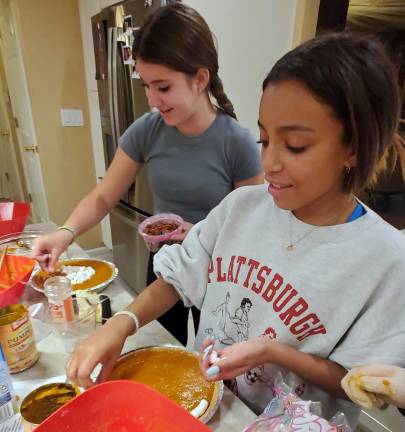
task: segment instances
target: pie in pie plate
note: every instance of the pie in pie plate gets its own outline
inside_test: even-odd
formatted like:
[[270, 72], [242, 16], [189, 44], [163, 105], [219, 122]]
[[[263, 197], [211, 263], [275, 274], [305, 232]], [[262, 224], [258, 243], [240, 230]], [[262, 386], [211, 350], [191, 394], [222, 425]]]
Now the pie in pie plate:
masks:
[[31, 285], [38, 291], [43, 292], [45, 281], [49, 278], [55, 276], [66, 276], [72, 281], [72, 290], [77, 291], [81, 290], [94, 291], [99, 291], [103, 289], [114, 280], [118, 273], [118, 270], [114, 264], [105, 260], [85, 258], [74, 258], [58, 261], [57, 269], [52, 273], [48, 273], [40, 268], [32, 274]]
[[192, 415], [204, 423], [208, 422], [216, 412], [223, 394], [223, 381], [210, 382], [206, 381], [199, 368], [199, 353], [189, 351], [181, 347], [167, 345], [141, 348], [127, 353], [121, 356], [113, 370], [109, 380], [130, 380], [140, 382], [148, 385], [189, 411]]

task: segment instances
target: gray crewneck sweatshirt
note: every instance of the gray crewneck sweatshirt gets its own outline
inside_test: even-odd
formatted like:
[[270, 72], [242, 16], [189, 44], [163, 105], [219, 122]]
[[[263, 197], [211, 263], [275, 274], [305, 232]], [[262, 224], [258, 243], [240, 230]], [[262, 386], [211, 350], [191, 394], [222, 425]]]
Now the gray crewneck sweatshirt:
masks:
[[[384, 221], [374, 212], [365, 206], [367, 213], [353, 222], [327, 227], [314, 227], [298, 220], [290, 212], [277, 208], [267, 190], [267, 185], [240, 188], [231, 193], [202, 221], [193, 227], [182, 245], [165, 246], [154, 258], [154, 271], [174, 286], [186, 305], [195, 304], [201, 311], [201, 319], [196, 340], [197, 349], [207, 335], [215, 338], [217, 348], [262, 335], [308, 353], [334, 361], [346, 368], [358, 365], [379, 362], [405, 366], [405, 236]], [[233, 386], [239, 396], [257, 413], [261, 412], [272, 397], [271, 387], [278, 368], [269, 363], [239, 376]], [[286, 380], [304, 400], [322, 401], [323, 414], [327, 419], [337, 411], [344, 411], [352, 425], [356, 423], [360, 409], [349, 402], [334, 398], [288, 371], [282, 370]], [[295, 242], [293, 251], [287, 251], [287, 245]]]

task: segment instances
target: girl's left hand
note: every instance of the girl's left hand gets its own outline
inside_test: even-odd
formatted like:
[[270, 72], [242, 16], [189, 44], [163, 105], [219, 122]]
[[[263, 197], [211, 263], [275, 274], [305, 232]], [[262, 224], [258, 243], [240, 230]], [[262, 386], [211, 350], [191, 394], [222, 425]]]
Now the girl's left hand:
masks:
[[[245, 372], [262, 364], [271, 362], [271, 352], [274, 345], [279, 343], [275, 341], [258, 337], [253, 339], [228, 346], [217, 352], [214, 345], [215, 340], [210, 339], [205, 340], [201, 347], [200, 367], [203, 374], [207, 381], [228, 380], [241, 375]], [[212, 355], [213, 351], [216, 351], [216, 354]]]
[[344, 390], [351, 400], [356, 403], [367, 409], [379, 408], [386, 402], [400, 408], [405, 408], [405, 369], [396, 366], [381, 364], [373, 364], [373, 365], [354, 367], [350, 371], [343, 379], [341, 383]]
[[192, 227], [193, 227], [193, 224], [188, 222], [184, 222], [182, 226], [182, 230], [180, 234], [175, 235], [170, 238], [170, 241], [183, 242], [183, 241]]

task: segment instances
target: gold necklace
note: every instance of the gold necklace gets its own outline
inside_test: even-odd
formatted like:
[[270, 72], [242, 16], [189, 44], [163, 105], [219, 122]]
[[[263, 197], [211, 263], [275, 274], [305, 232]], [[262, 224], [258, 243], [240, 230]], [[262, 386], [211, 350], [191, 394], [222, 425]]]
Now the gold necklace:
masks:
[[[289, 233], [289, 243], [286, 247], [286, 250], [289, 252], [293, 251], [295, 245], [304, 239], [317, 229], [321, 227], [322, 226], [314, 226], [306, 233], [300, 237], [295, 241], [292, 240], [293, 234], [293, 229], [292, 225], [293, 219], [293, 213], [291, 210], [290, 214]], [[326, 221], [322, 227], [327, 226], [333, 222], [331, 221], [338, 221], [340, 217], [344, 214], [344, 212], [340, 213], [337, 218], [334, 214], [334, 217]], [[357, 201], [355, 200], [356, 205], [357, 205]]]

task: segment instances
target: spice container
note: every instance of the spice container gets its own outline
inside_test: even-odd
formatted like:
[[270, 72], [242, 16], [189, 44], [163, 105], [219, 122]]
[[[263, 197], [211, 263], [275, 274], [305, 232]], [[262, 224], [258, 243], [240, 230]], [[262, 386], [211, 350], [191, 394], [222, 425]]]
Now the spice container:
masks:
[[14, 304], [0, 309], [0, 340], [9, 369], [11, 374], [20, 372], [32, 366], [39, 359], [39, 354], [36, 347], [32, 326], [30, 321], [27, 307], [21, 304]]
[[20, 409], [23, 426], [25, 432], [31, 431], [59, 408], [69, 402], [81, 392], [78, 387], [72, 384], [66, 383], [53, 383], [44, 385], [36, 389], [27, 395], [22, 402]]
[[64, 276], [54, 276], [46, 280], [44, 284], [44, 292], [48, 299], [50, 314], [53, 321], [65, 323], [72, 321], [74, 319], [72, 297], [71, 280]]

